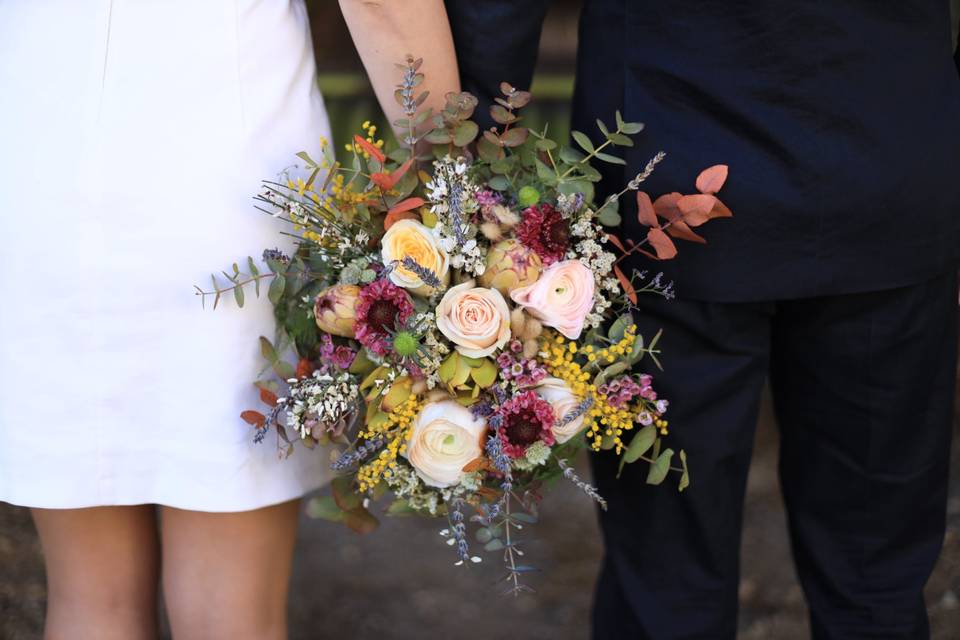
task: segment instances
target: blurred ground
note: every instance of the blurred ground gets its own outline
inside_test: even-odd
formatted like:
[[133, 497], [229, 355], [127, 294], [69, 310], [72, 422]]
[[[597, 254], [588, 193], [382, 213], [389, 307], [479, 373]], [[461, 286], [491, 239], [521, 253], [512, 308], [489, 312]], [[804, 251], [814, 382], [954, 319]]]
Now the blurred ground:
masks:
[[[451, 555], [437, 534], [437, 522], [411, 519], [387, 520], [378, 533], [362, 538], [337, 525], [303, 519], [290, 600], [291, 640], [351, 639], [404, 640], [447, 637], [500, 639], [519, 636], [529, 640], [571, 640], [587, 638], [591, 592], [600, 556], [599, 535], [590, 503], [566, 484], [561, 484], [544, 505], [543, 518], [537, 529], [539, 542], [532, 550], [545, 573], [530, 579], [540, 592], [533, 597], [497, 599], [491, 584], [501, 575], [495, 558], [489, 556], [482, 566], [460, 571], [451, 566]], [[805, 606], [792, 569], [776, 472], [776, 432], [767, 410], [757, 435], [757, 448], [749, 482], [743, 550], [740, 640], [797, 640], [808, 637]], [[41, 554], [27, 511], [0, 503], [0, 640], [31, 640], [41, 636], [45, 593]], [[926, 591], [935, 640], [958, 640], [960, 631], [960, 437], [954, 445], [949, 527], [942, 556]]]

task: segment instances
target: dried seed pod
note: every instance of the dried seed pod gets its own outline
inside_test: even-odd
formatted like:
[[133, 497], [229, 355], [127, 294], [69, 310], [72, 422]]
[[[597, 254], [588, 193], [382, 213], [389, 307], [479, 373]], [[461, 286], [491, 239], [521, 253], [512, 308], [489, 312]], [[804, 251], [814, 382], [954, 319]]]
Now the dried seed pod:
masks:
[[527, 318], [522, 308], [518, 307], [512, 311], [510, 316], [511, 326], [511, 332], [513, 336], [518, 339], [522, 339], [525, 329]]

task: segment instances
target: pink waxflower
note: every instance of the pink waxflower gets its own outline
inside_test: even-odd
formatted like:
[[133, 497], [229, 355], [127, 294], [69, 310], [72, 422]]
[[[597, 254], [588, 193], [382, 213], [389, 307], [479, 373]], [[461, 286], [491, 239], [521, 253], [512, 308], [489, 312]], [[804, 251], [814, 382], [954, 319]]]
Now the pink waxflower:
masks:
[[499, 432], [504, 452], [510, 457], [515, 459], [524, 457], [527, 447], [539, 441], [552, 446], [556, 442], [552, 429], [555, 420], [554, 411], [549, 402], [543, 399], [535, 391], [525, 391], [503, 403], [498, 412], [503, 420]]
[[382, 356], [389, 352], [391, 345], [390, 332], [395, 331], [407, 321], [414, 313], [414, 308], [410, 297], [404, 289], [385, 279], [380, 279], [361, 289], [356, 307], [356, 340], [375, 353]]

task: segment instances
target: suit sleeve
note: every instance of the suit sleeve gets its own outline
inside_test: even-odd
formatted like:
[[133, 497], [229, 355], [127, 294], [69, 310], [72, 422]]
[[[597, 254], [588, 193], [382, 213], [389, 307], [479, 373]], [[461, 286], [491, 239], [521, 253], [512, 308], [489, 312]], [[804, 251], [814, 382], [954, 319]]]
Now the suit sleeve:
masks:
[[505, 81], [520, 89], [528, 89], [532, 81], [543, 21], [552, 0], [445, 0], [454, 39], [463, 89], [477, 96], [480, 102], [475, 116], [481, 127], [488, 128], [493, 124], [489, 117], [489, 108], [494, 98], [500, 95], [499, 84]]

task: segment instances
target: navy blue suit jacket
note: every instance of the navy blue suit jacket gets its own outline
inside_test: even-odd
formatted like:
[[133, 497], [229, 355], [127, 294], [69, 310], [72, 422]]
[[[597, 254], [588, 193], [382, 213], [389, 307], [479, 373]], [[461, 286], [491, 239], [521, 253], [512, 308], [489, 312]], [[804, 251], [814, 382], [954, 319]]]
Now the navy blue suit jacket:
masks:
[[[573, 127], [594, 136], [597, 116], [608, 122], [619, 108], [627, 119], [647, 123], [637, 145], [626, 152], [627, 169], [605, 167], [605, 190], [617, 190], [661, 148], [669, 155], [645, 186], [653, 196], [670, 191], [690, 192], [698, 170], [719, 162], [730, 165], [730, 177], [721, 195], [736, 217], [713, 221], [702, 229], [709, 245], [683, 244], [675, 262], [657, 264], [676, 280], [680, 296], [719, 301], [784, 299], [884, 289], [922, 281], [956, 265], [960, 254], [960, 53], [953, 49], [948, 3], [943, 0], [834, 0], [827, 2], [772, 0], [586, 0], [581, 17]], [[488, 104], [502, 79], [524, 88], [531, 83], [541, 25], [550, 0], [447, 0], [464, 86]], [[625, 202], [622, 235], [643, 237], [630, 202]]]

